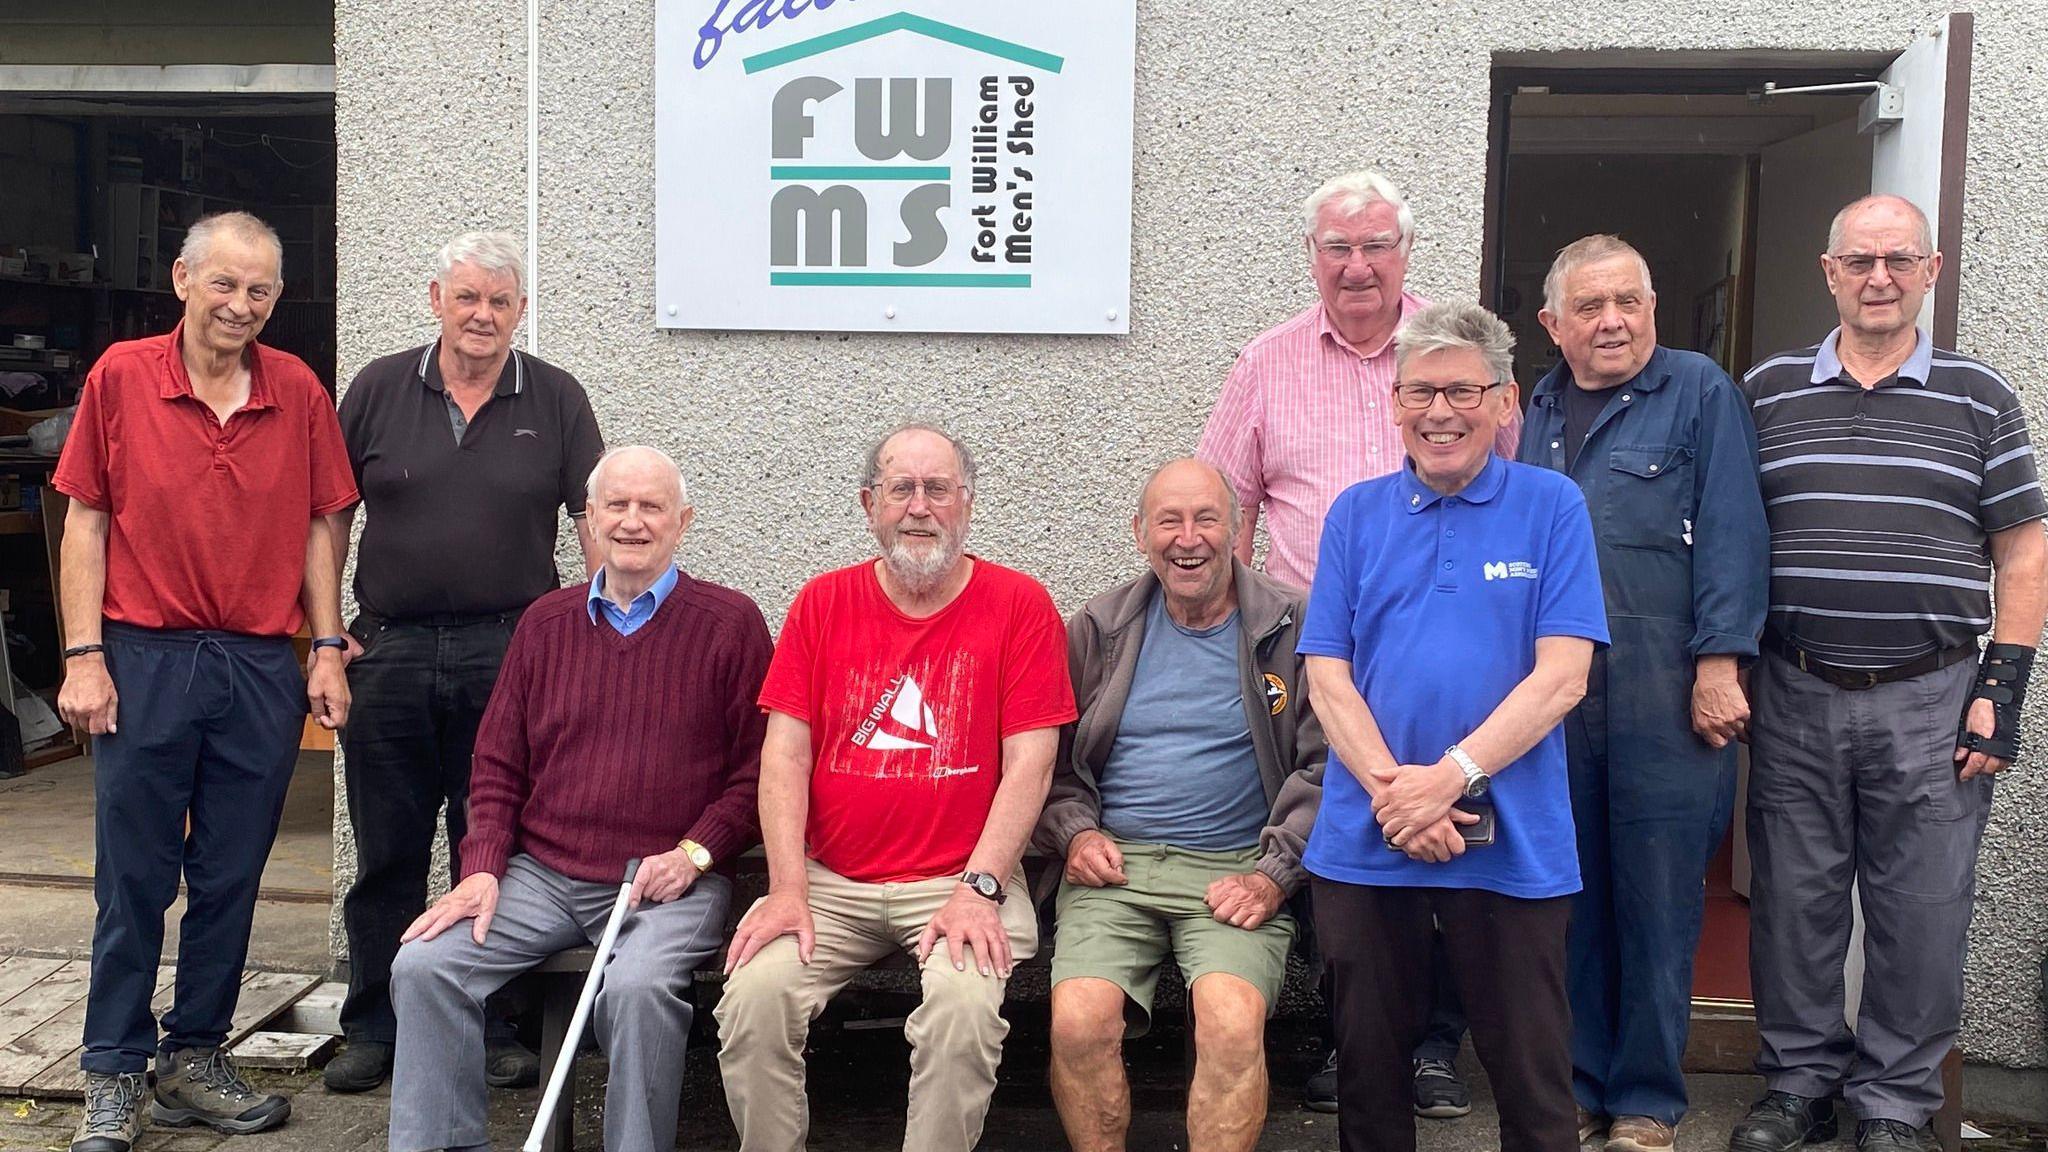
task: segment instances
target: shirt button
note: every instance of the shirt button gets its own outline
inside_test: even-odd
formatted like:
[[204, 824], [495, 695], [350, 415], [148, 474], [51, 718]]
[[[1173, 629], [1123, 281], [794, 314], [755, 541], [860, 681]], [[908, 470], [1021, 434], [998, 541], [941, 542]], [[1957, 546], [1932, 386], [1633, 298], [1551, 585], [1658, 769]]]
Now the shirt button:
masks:
[[1624, 393], [1621, 398], [1624, 402], [1628, 402], [1632, 400], [1632, 395]]
[[1444, 569], [1449, 570], [1453, 568], [1453, 561], [1446, 561], [1442, 564]]
[[1447, 538], [1454, 538], [1456, 533], [1454, 529], [1447, 529], [1445, 534]]
[[1655, 464], [1649, 465], [1649, 471], [1654, 474], [1659, 471], [1659, 466]]
[[1420, 501], [1419, 495], [1411, 495], [1411, 499], [1410, 502], [1411, 506], [1418, 506]]
[[1557, 441], [1553, 441], [1550, 445], [1551, 448], [1556, 449], [1561, 447], [1561, 443]]

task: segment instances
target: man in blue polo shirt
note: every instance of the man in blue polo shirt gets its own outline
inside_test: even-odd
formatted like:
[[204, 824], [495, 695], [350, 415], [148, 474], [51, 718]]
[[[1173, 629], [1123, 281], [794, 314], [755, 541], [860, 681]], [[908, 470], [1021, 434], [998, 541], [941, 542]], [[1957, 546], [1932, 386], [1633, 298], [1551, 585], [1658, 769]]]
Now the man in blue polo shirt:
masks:
[[1347, 489], [1330, 508], [1300, 646], [1332, 750], [1320, 809], [1303, 862], [1311, 877], [1316, 924], [1332, 969], [1339, 1057], [1340, 1147], [1346, 1152], [1414, 1152], [1415, 1138], [1405, 1072], [1431, 1003], [1431, 924], [1439, 925], [1477, 1050], [1499, 1100], [1502, 1152], [1568, 1152], [1577, 1147], [1564, 968], [1568, 897], [1580, 887], [1560, 721], [1583, 695], [1594, 646], [1609, 638], [1592, 534], [1584, 499], [1566, 476], [1493, 457], [1492, 436], [1516, 409], [1511, 333], [1476, 304], [1443, 304], [1424, 309], [1397, 335], [1395, 401], [1409, 467]]

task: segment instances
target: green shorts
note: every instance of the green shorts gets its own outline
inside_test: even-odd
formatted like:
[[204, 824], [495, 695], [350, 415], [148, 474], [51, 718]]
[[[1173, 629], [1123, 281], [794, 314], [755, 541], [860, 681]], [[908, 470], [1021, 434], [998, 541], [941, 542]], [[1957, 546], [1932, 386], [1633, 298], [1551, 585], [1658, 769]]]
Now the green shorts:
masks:
[[1178, 963], [1187, 985], [1212, 972], [1228, 973], [1251, 983], [1264, 997], [1269, 1015], [1277, 1005], [1296, 925], [1284, 909], [1257, 929], [1247, 930], [1215, 920], [1204, 898], [1209, 884], [1223, 876], [1251, 872], [1261, 856], [1257, 847], [1237, 851], [1211, 852], [1114, 840], [1123, 857], [1128, 885], [1097, 888], [1061, 883], [1057, 898], [1052, 983], [1079, 976], [1109, 980], [1128, 996], [1126, 1036], [1137, 1037], [1150, 1029], [1151, 1006], [1161, 968], [1169, 955]]

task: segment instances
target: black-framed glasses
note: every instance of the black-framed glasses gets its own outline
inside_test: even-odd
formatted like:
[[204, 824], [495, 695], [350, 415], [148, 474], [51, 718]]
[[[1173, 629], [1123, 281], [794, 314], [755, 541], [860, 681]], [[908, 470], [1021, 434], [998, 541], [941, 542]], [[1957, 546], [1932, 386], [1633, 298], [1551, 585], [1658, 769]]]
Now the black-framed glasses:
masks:
[[1931, 258], [1931, 254], [1894, 253], [1881, 256], [1866, 254], [1828, 254], [1829, 258], [1846, 273], [1859, 277], [1871, 275], [1880, 259], [1893, 277], [1902, 277], [1912, 274], [1925, 262]]
[[943, 478], [918, 479], [905, 477], [879, 479], [870, 486], [880, 492], [885, 502], [892, 506], [903, 506], [909, 504], [921, 487], [927, 504], [936, 507], [948, 507], [962, 497], [965, 486]]
[[1401, 408], [1420, 411], [1430, 408], [1440, 393], [1452, 409], [1470, 410], [1478, 407], [1490, 390], [1503, 386], [1503, 382], [1483, 384], [1461, 382], [1439, 387], [1421, 384], [1396, 384], [1393, 391], [1397, 402]]

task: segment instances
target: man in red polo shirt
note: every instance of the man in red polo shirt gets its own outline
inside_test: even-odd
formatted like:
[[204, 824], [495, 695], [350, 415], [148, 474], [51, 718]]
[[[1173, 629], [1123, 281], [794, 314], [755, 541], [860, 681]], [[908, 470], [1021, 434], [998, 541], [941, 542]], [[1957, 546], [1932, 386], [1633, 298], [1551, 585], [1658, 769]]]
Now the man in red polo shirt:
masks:
[[[348, 715], [336, 567], [329, 533], [311, 529], [358, 499], [332, 402], [304, 362], [255, 343], [281, 291], [281, 246], [274, 230], [239, 211], [203, 219], [189, 230], [172, 275], [185, 317], [170, 334], [111, 346], [89, 374], [53, 483], [70, 498], [61, 564], [66, 671], [58, 711], [94, 737], [97, 916], [81, 1065], [87, 1074], [87, 1109], [70, 1152], [128, 1152], [140, 1133], [147, 1068], [156, 1062], [151, 1114], [157, 1124], [243, 1134], [277, 1126], [290, 1114], [288, 1100], [256, 1093], [237, 1073], [223, 1045], [235, 1006], [262, 869], [274, 839], [305, 715], [338, 730]], [[180, 935], [175, 999], [160, 1032], [150, 1006], [162, 949], [163, 921], [182, 877], [188, 898]], [[309, 619], [314, 640], [313, 664], [303, 677], [289, 638]]]

